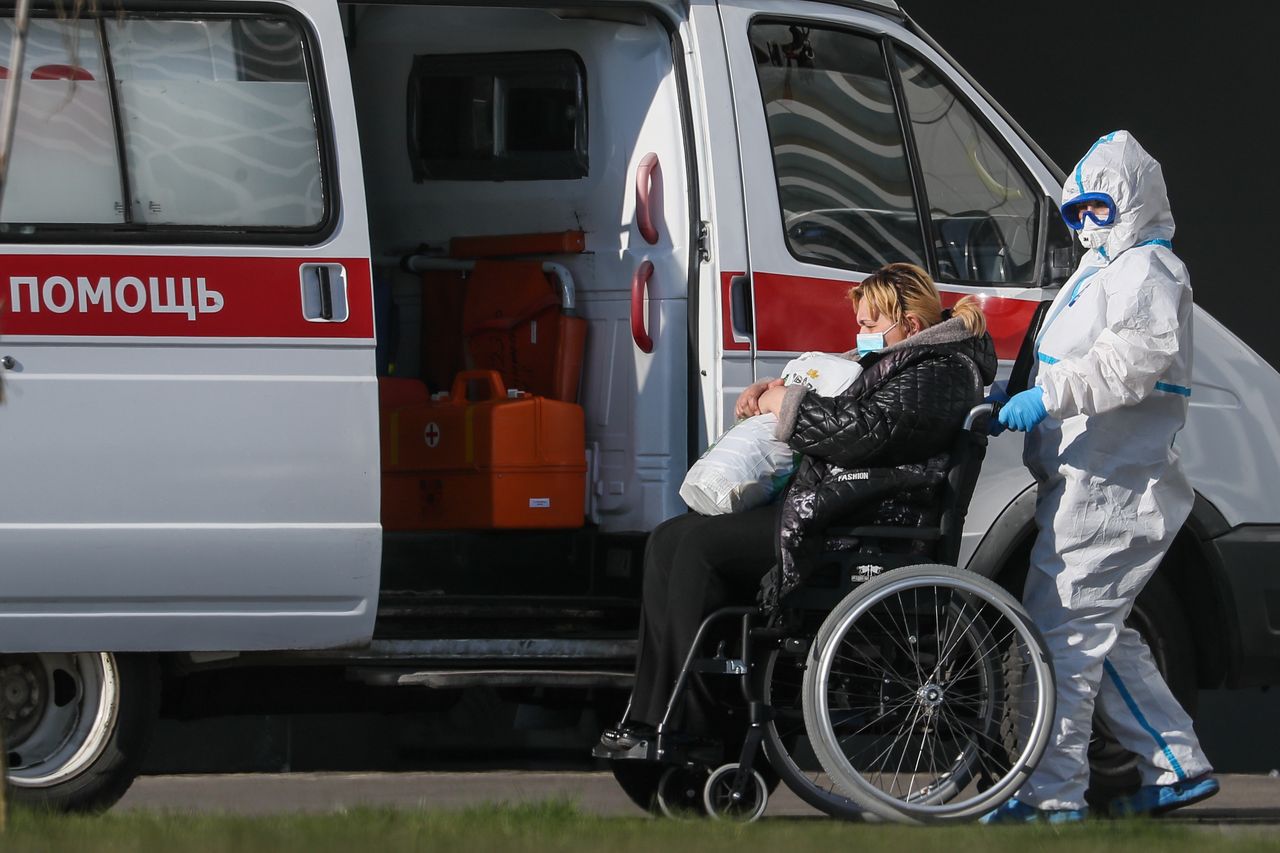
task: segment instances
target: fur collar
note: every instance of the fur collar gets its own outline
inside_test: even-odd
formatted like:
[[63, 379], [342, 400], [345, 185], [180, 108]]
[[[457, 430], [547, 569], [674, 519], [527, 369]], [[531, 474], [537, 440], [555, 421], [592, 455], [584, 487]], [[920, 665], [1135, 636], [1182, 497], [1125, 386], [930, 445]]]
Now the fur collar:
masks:
[[[960, 317], [954, 317], [931, 326], [908, 338], [877, 351], [882, 354], [914, 347], [957, 343], [975, 337]], [[855, 349], [844, 353], [843, 357], [853, 360], [859, 360], [859, 353]]]

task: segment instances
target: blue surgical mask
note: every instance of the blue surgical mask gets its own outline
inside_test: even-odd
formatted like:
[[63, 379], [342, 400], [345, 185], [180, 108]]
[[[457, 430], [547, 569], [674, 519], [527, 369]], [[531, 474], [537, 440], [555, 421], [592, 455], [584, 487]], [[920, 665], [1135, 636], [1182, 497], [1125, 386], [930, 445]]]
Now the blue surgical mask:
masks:
[[857, 336], [857, 351], [860, 357], [885, 348], [884, 334], [897, 327], [897, 322], [883, 332], [869, 333], [859, 333]]

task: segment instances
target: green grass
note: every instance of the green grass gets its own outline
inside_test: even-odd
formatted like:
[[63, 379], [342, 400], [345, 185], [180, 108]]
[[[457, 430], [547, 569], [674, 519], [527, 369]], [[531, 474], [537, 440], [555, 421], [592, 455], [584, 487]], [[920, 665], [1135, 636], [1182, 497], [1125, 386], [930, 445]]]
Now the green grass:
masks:
[[426, 851], [579, 851], [687, 853], [737, 853], [763, 849], [773, 853], [909, 853], [1033, 853], [1063, 851], [1110, 853], [1124, 851], [1273, 851], [1280, 848], [1280, 835], [1268, 832], [1224, 834], [1190, 826], [1144, 822], [1098, 822], [1062, 827], [985, 828], [973, 825], [927, 828], [851, 824], [819, 819], [775, 820], [744, 826], [708, 822], [586, 816], [568, 801], [529, 805], [490, 805], [459, 811], [422, 811], [361, 808], [334, 814], [251, 817], [165, 813], [110, 813], [96, 817], [56, 815], [15, 810], [0, 841], [2, 853], [34, 851], [208, 851], [244, 853], [287, 851], [421, 850]]

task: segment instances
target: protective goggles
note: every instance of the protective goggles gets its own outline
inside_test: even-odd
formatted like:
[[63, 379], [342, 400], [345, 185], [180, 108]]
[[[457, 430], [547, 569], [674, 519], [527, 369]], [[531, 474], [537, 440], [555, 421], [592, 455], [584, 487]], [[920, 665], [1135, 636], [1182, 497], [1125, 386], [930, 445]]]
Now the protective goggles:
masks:
[[[1061, 215], [1070, 229], [1078, 231], [1083, 229], [1085, 218], [1092, 220], [1098, 227], [1105, 227], [1114, 223], [1117, 212], [1117, 207], [1113, 198], [1105, 193], [1085, 193], [1077, 196], [1061, 206]], [[1092, 210], [1084, 206], [1089, 202], [1096, 202], [1106, 205], [1107, 211], [1105, 217], [1101, 218]], [[1081, 210], [1085, 212], [1081, 217]]]

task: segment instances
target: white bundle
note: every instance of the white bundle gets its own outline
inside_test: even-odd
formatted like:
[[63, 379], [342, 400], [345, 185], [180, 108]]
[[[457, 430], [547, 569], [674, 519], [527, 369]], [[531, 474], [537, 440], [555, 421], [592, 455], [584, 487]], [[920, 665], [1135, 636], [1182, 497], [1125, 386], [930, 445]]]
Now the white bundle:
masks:
[[[750, 509], [770, 502], [786, 484], [796, 467], [796, 455], [786, 443], [774, 437], [778, 417], [772, 414], [764, 414], [742, 420], [722, 435], [690, 469], [678, 493], [689, 507], [704, 515], [719, 515]], [[810, 352], [788, 362], [783, 372], [784, 385], [802, 384], [821, 396], [835, 396], [847, 389], [862, 371], [857, 362], [826, 353]]]
[[782, 377], [786, 386], [801, 384], [823, 397], [834, 397], [845, 391], [862, 372], [862, 367], [859, 363], [837, 355], [818, 352], [807, 352], [788, 362], [783, 370]]
[[722, 435], [691, 468], [678, 492], [689, 507], [703, 515], [718, 515], [750, 509], [767, 503], [780, 491], [795, 469], [794, 453], [788, 445], [774, 437], [777, 419], [775, 414], [762, 414], [742, 420]]

